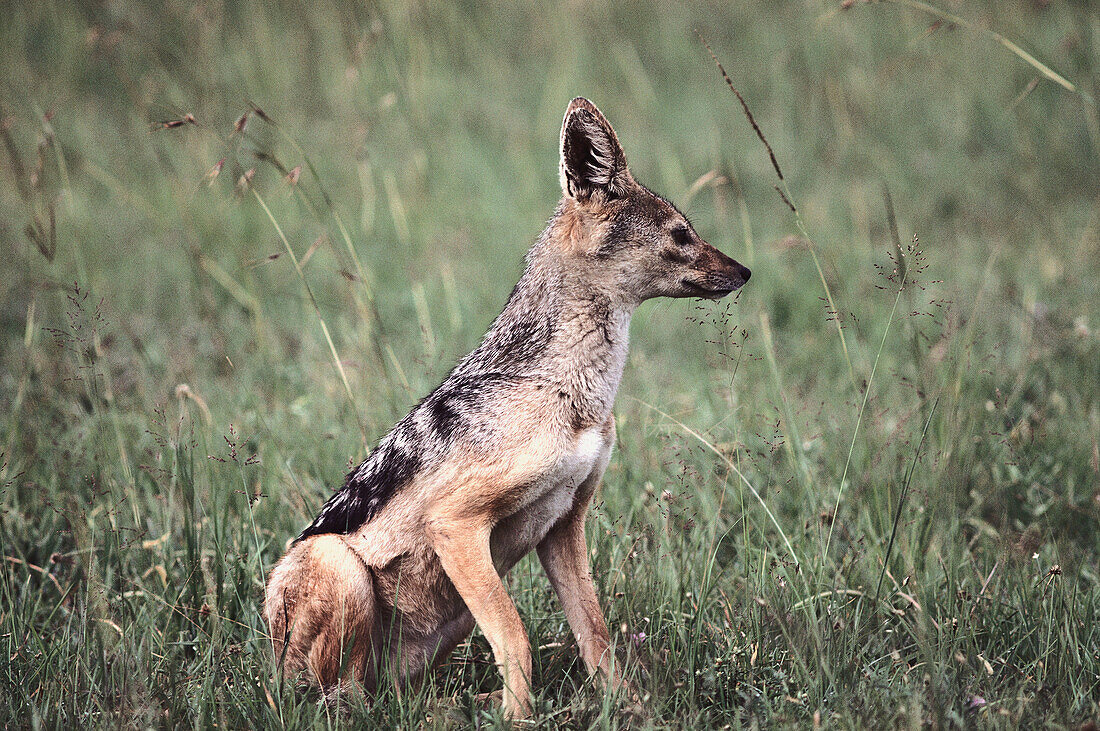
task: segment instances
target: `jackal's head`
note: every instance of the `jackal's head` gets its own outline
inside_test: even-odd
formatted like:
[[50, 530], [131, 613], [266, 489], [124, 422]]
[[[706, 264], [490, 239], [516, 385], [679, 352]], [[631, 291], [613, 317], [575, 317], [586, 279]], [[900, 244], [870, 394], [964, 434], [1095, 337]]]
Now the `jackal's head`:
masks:
[[560, 218], [564, 234], [558, 238], [566, 255], [580, 259], [579, 265], [604, 287], [615, 288], [624, 298], [639, 301], [660, 296], [718, 299], [740, 288], [750, 278], [750, 270], [704, 241], [681, 212], [668, 201], [635, 181], [628, 168], [623, 150], [610, 123], [588, 99], [576, 98], [567, 107], [561, 133], [560, 179], [564, 195]]

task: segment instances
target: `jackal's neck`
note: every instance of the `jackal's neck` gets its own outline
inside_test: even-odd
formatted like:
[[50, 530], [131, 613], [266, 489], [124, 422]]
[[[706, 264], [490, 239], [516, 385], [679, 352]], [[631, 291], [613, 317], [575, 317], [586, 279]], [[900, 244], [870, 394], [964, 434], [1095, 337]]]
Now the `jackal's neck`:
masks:
[[559, 397], [571, 404], [575, 412], [575, 421], [599, 423], [610, 412], [626, 362], [630, 318], [636, 305], [604, 284], [573, 257], [566, 255], [558, 244], [560, 217], [554, 218], [527, 255], [527, 265], [502, 312], [495, 320], [479, 346], [455, 370], [462, 374], [494, 372], [536, 379], [557, 390]]

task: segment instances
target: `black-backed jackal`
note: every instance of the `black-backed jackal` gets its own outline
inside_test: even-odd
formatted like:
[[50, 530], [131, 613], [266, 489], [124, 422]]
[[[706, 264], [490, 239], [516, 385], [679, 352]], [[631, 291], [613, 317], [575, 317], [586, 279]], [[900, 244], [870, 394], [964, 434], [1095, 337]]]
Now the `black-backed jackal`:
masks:
[[634, 181], [614, 130], [592, 103], [580, 97], [568, 104], [560, 136], [560, 178], [563, 196], [550, 222], [529, 251], [521, 279], [478, 347], [457, 364], [444, 381], [393, 428], [346, 480], [272, 570], [264, 603], [276, 657], [289, 677], [304, 673], [328, 694], [346, 683], [373, 689], [382, 670], [402, 684], [415, 680], [454, 649], [478, 625], [488, 640], [504, 679], [503, 710], [512, 717], [529, 714], [531, 654], [526, 631], [500, 577], [535, 548], [574, 633], [586, 668], [616, 685], [620, 682], [590, 571], [585, 539], [585, 516], [616, 439], [612, 408], [626, 359], [630, 316], [641, 302], [658, 296], [718, 299], [740, 288], [750, 277], [748, 269], [703, 241], [673, 204]]

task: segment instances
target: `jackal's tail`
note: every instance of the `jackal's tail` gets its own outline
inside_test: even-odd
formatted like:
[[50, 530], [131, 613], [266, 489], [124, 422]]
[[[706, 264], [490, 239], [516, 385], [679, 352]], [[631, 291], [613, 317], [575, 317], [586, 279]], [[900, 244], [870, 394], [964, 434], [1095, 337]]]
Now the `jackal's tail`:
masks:
[[311, 537], [294, 545], [273, 569], [267, 585], [264, 609], [270, 632], [276, 661], [287, 678], [297, 678], [307, 670], [308, 680], [318, 685], [327, 696], [339, 691], [345, 685], [352, 687], [361, 682], [368, 690], [373, 687], [375, 678], [372, 641], [376, 622], [375, 600], [372, 576], [369, 569], [341, 536], [326, 534]]

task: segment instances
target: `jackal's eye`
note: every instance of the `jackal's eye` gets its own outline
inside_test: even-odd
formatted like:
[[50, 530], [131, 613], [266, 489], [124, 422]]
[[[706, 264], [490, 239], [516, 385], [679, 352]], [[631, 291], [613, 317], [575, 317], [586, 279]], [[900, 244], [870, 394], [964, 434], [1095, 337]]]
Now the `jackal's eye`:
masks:
[[686, 246], [692, 244], [692, 237], [689, 229], [686, 226], [680, 225], [675, 227], [671, 230], [670, 234], [674, 242], [681, 246]]

